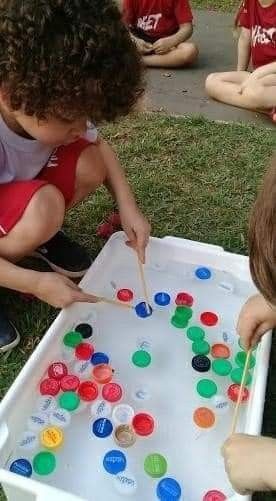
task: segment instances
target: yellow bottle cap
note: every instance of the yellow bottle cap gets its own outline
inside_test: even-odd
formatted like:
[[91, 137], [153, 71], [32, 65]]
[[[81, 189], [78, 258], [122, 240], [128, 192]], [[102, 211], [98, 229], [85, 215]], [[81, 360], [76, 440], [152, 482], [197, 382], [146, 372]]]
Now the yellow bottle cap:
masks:
[[61, 446], [63, 442], [64, 438], [63, 432], [60, 428], [56, 427], [52, 426], [54, 427], [48, 427], [43, 430], [40, 435], [41, 443], [45, 448], [52, 450], [54, 450]]

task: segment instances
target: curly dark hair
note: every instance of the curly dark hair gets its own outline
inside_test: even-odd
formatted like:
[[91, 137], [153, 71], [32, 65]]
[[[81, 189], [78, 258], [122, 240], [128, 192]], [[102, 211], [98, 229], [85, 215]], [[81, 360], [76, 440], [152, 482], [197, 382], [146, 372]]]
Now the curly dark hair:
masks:
[[52, 116], [70, 121], [85, 116], [95, 122], [113, 120], [117, 117], [125, 115], [130, 111], [144, 90], [143, 71], [140, 57], [122, 21], [118, 8], [112, 0], [0, 0], [0, 86], [8, 96], [10, 105], [13, 110], [23, 109], [27, 115], [36, 115], [40, 120]]

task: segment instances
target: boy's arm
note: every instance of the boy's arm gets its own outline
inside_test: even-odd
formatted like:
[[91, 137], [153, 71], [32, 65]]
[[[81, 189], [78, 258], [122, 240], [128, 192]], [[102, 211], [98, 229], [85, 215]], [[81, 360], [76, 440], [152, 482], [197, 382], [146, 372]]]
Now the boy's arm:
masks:
[[250, 61], [251, 51], [251, 34], [250, 30], [244, 27], [242, 27], [238, 43], [238, 54], [237, 71], [246, 71], [248, 67]]
[[173, 44], [172, 46], [176, 46], [190, 38], [193, 32], [193, 26], [191, 22], [187, 22], [187, 23], [182, 24], [179, 26], [179, 30], [173, 35], [167, 38], [170, 38]]
[[98, 146], [107, 170], [106, 182], [105, 183], [107, 188], [117, 203], [121, 218], [122, 226], [127, 235], [129, 242], [129, 244], [137, 250], [140, 259], [143, 263], [145, 260], [145, 249], [147, 245], [150, 233], [150, 225], [139, 209], [132, 191], [117, 157], [110, 145], [102, 139], [100, 139]]

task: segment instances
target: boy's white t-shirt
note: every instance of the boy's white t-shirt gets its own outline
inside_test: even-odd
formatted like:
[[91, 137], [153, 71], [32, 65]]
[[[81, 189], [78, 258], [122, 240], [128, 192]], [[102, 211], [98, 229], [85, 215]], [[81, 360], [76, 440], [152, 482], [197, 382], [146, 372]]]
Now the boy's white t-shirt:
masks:
[[[53, 152], [53, 147], [48, 146], [43, 144], [37, 140], [28, 139], [21, 136], [10, 130], [0, 115], [0, 184], [7, 183], [14, 181], [30, 180], [36, 178], [39, 173], [47, 163]], [[97, 140], [97, 130], [93, 124], [88, 124], [87, 133], [83, 136], [92, 143]]]

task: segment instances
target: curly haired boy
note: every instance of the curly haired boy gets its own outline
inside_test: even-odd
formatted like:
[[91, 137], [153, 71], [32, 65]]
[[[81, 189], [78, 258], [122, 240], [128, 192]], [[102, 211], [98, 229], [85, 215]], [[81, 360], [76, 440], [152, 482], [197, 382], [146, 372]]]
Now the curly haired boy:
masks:
[[[136, 247], [142, 261], [151, 227], [138, 208], [123, 171], [112, 149], [97, 133], [94, 123], [113, 120], [129, 112], [143, 92], [143, 82], [140, 57], [122, 21], [117, 6], [110, 0], [5, 0], [0, 3], [0, 286], [32, 294], [55, 307], [64, 307], [74, 302], [92, 300], [69, 277], [81, 277], [92, 263], [83, 247], [68, 239], [61, 230], [66, 210], [77, 204], [104, 184], [117, 202], [123, 227], [131, 244]], [[0, 315], [0, 352], [11, 348], [19, 342], [19, 334], [2, 311]], [[40, 272], [19, 267], [16, 263], [25, 256], [33, 254], [47, 261], [53, 272]]]

